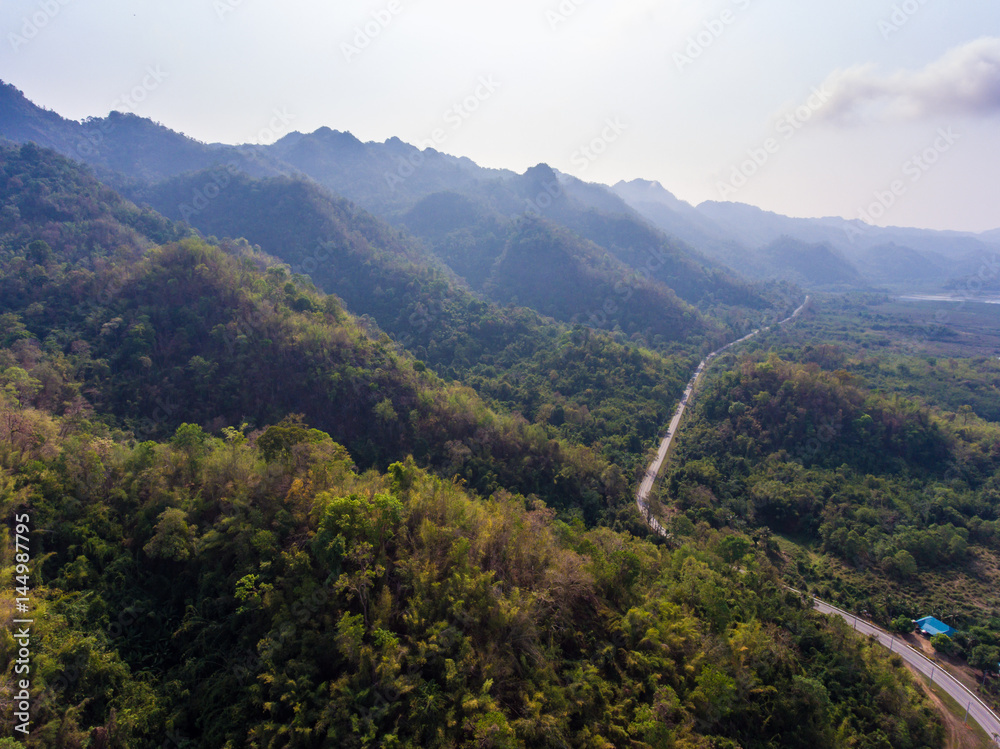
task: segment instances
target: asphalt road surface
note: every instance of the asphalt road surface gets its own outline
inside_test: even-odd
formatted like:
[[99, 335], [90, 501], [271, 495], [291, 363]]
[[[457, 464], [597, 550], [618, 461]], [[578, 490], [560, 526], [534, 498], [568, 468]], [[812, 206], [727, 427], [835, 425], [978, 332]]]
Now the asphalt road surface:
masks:
[[820, 612], [839, 616], [845, 620], [861, 634], [876, 637], [882, 645], [899, 654], [901, 658], [919, 672], [929, 677], [931, 681], [953, 698], [963, 710], [967, 708], [969, 712], [969, 718], [977, 723], [1000, 745], [1000, 718], [983, 703], [977, 696], [938, 665], [900, 639], [854, 615], [814, 598], [815, 608]]
[[[647, 470], [636, 496], [637, 505], [641, 514], [653, 530], [663, 536], [669, 535], [656, 518], [652, 517], [648, 509], [648, 498], [677, 431], [684, 413], [697, 386], [699, 379], [709, 364], [715, 357], [729, 349], [755, 337], [762, 330], [754, 330], [753, 332], [711, 353], [699, 364], [686, 388], [658, 450], [656, 457]], [[808, 295], [801, 306], [789, 317], [776, 325], [780, 326], [798, 317], [810, 301]], [[765, 332], [772, 328], [764, 328]]]
[[[901, 640], [856, 616], [817, 599], [813, 599], [815, 607], [820, 612], [839, 616], [846, 620], [860, 633], [876, 637], [881, 644], [896, 653], [920, 673], [924, 674], [955, 700], [961, 707], [969, 709], [969, 719], [979, 724], [1000, 747], [1000, 719], [978, 697], [939, 666]], [[756, 330], [746, 336], [725, 346], [710, 354], [700, 363], [686, 388], [658, 450], [656, 458], [649, 467], [640, 485], [636, 498], [640, 512], [654, 531], [664, 536], [669, 535], [656, 518], [652, 517], [648, 509], [648, 498], [681, 422], [683, 415], [696, 388], [699, 379], [709, 364], [716, 356], [733, 347], [758, 335], [762, 331]], [[781, 326], [799, 316], [811, 299], [807, 296], [803, 304], [788, 318], [776, 325]]]

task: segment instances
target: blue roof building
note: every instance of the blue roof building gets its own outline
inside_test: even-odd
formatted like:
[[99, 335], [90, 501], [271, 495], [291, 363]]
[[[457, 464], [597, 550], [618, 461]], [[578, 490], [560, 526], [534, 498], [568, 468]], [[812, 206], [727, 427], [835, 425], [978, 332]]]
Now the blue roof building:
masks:
[[934, 636], [939, 634], [943, 634], [950, 637], [958, 632], [948, 625], [933, 617], [926, 617], [916, 621], [917, 627], [925, 634], [929, 636]]

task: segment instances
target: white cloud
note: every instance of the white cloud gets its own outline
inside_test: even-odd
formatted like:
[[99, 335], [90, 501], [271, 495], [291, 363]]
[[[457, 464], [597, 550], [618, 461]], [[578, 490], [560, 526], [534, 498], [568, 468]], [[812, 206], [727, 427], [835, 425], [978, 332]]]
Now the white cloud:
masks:
[[1000, 113], [1000, 37], [985, 37], [953, 49], [921, 70], [913, 71], [904, 70], [885, 75], [879, 73], [873, 65], [863, 65], [833, 72], [824, 83], [824, 88], [833, 91], [832, 99], [824, 106], [821, 114], [824, 119], [849, 124], [870, 120], [916, 120], [932, 115], [961, 115], [984, 116]]

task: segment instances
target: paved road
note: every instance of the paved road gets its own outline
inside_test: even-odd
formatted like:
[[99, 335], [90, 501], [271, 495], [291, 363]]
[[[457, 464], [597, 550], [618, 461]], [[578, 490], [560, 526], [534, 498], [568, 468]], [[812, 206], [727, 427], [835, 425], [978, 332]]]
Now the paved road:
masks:
[[921, 673], [929, 677], [931, 681], [953, 698], [961, 708], [969, 710], [969, 717], [977, 723], [1000, 745], [1000, 718], [985, 705], [977, 696], [938, 665], [900, 639], [870, 623], [836, 607], [814, 598], [814, 606], [820, 612], [839, 616], [844, 619], [862, 634], [876, 637], [882, 645], [897, 653], [910, 665]]
[[[727, 350], [755, 337], [761, 330], [755, 330], [749, 334], [724, 346], [708, 355], [698, 366], [686, 388], [658, 450], [656, 457], [647, 470], [637, 493], [636, 500], [639, 511], [653, 530], [663, 536], [669, 535], [657, 519], [650, 514], [648, 508], [648, 498], [680, 424], [681, 420], [698, 383], [699, 379], [713, 359]], [[778, 327], [798, 317], [811, 300], [808, 295], [801, 306], [790, 316], [777, 324]], [[762, 331], [770, 331], [769, 327]]]
[[[851, 624], [857, 631], [870, 636], [875, 636], [882, 645], [897, 653], [909, 664], [919, 672], [927, 676], [964, 708], [968, 707], [970, 719], [975, 720], [994, 740], [1000, 747], [1000, 719], [978, 697], [939, 666], [901, 640], [870, 623], [836, 607], [814, 598], [814, 606], [819, 612], [840, 616]], [[758, 335], [762, 331], [756, 330], [746, 336], [725, 346], [710, 354], [700, 363], [686, 389], [660, 446], [656, 458], [648, 469], [638, 490], [636, 499], [640, 512], [652, 528], [662, 536], [669, 535], [656, 518], [652, 517], [648, 510], [648, 497], [679, 427], [682, 418], [700, 378], [712, 359], [727, 350]], [[781, 326], [799, 316], [811, 299], [807, 296], [804, 303], [788, 318], [776, 325]]]

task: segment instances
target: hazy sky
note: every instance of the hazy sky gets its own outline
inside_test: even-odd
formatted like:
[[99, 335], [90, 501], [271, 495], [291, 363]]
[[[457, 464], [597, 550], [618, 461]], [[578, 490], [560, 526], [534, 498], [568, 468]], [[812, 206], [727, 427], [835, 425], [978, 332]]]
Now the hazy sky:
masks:
[[439, 150], [519, 172], [541, 161], [589, 181], [652, 178], [690, 202], [725, 198], [796, 216], [867, 216], [881, 224], [980, 230], [1000, 227], [1000, 3], [996, 0], [717, 0], [280, 0], [4, 0], [0, 8], [0, 77], [22, 89], [35, 102], [74, 119], [106, 114], [112, 108], [136, 112], [206, 142], [265, 142], [292, 130], [308, 132], [325, 125], [377, 142], [393, 136], [424, 143], [437, 131]]

